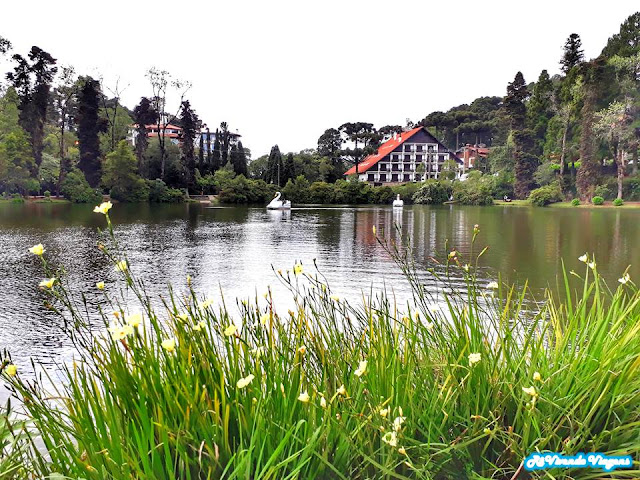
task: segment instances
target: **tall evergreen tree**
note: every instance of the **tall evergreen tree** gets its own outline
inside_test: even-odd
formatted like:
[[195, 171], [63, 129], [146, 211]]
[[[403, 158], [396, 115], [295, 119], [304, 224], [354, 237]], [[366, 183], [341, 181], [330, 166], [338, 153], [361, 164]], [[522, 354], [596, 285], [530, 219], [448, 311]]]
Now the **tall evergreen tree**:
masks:
[[195, 183], [195, 171], [196, 165], [194, 141], [200, 127], [200, 122], [194, 110], [192, 109], [189, 100], [182, 101], [180, 120], [182, 128], [181, 151], [181, 160], [185, 186], [189, 189], [192, 189]]
[[221, 148], [222, 148], [220, 140], [220, 131], [216, 129], [214, 142], [211, 154], [211, 161], [210, 163], [211, 173], [214, 173], [222, 167], [222, 159]]
[[527, 126], [531, 129], [534, 136], [535, 146], [534, 154], [538, 156], [542, 154], [546, 131], [550, 120], [553, 116], [553, 85], [546, 69], [542, 71], [533, 89], [533, 93], [527, 105]]
[[31, 174], [37, 177], [38, 172], [42, 159], [44, 132], [50, 98], [51, 83], [57, 71], [56, 60], [48, 53], [34, 45], [28, 55], [28, 60], [18, 54], [13, 55], [13, 59], [16, 63], [14, 71], [7, 74], [8, 79], [14, 87], [20, 99], [20, 125], [28, 133], [35, 163]]
[[158, 114], [154, 108], [152, 101], [146, 97], [142, 97], [139, 103], [133, 110], [134, 117], [134, 121], [136, 125], [135, 152], [138, 166], [138, 170], [141, 175], [148, 178], [149, 172], [149, 168], [146, 156], [149, 143], [148, 139], [146, 126], [152, 124], [156, 119]]
[[199, 140], [198, 163], [198, 168], [200, 175], [205, 174], [206, 169], [205, 158], [205, 151], [204, 153], [205, 148], [204, 135], [200, 131]]
[[619, 32], [610, 38], [602, 52], [602, 56], [609, 57], [616, 55], [624, 57], [631, 56], [640, 52], [640, 11], [628, 17], [622, 24]]
[[344, 172], [344, 166], [342, 161], [341, 152], [343, 141], [339, 131], [335, 128], [331, 128], [326, 130], [318, 139], [318, 146], [317, 150], [319, 155], [330, 158], [332, 168], [328, 175], [327, 182], [334, 182], [341, 177]]
[[232, 161], [234, 172], [238, 175], [244, 175], [246, 178], [248, 175], [248, 170], [246, 154], [243, 146], [241, 141], [237, 145], [232, 146]]
[[361, 122], [347, 122], [340, 126], [339, 130], [345, 141], [353, 143], [353, 148], [349, 148], [343, 149], [343, 156], [349, 157], [356, 167], [356, 174], [358, 174], [358, 165], [362, 160], [364, 156], [370, 153], [374, 150], [378, 140], [377, 132], [371, 123]]
[[107, 125], [105, 120], [100, 118], [99, 112], [100, 108], [100, 85], [98, 81], [90, 77], [87, 77], [82, 80], [82, 85], [78, 97], [77, 128], [80, 156], [78, 164], [78, 168], [83, 172], [87, 181], [91, 187], [95, 188], [99, 186], [101, 177], [100, 147], [99, 136], [100, 133], [107, 131]]
[[229, 131], [227, 122], [221, 122], [220, 127], [216, 134], [216, 139], [219, 139], [220, 153], [220, 164], [223, 168], [227, 163], [229, 159], [229, 155], [231, 147], [231, 136]]
[[282, 185], [281, 180], [283, 167], [282, 156], [280, 151], [278, 145], [274, 145], [271, 150], [267, 162], [267, 167], [265, 171], [265, 176], [264, 180], [268, 183], [272, 183], [280, 186]]
[[66, 137], [65, 131], [71, 128], [72, 120], [75, 115], [77, 87], [78, 87], [77, 81], [73, 67], [63, 67], [57, 86], [53, 93], [55, 109], [58, 117], [59, 135], [59, 157], [60, 161], [58, 179], [56, 186], [56, 194], [59, 196], [61, 192], [61, 186], [67, 173], [71, 170], [72, 165], [70, 160], [67, 156], [67, 146], [65, 142]]
[[578, 65], [584, 61], [584, 53], [583, 53], [581, 40], [579, 35], [573, 32], [566, 40], [563, 51], [563, 55], [560, 61], [562, 71], [566, 74], [575, 66]]
[[535, 187], [534, 175], [537, 165], [537, 159], [532, 152], [534, 145], [532, 131], [526, 128], [526, 106], [525, 101], [530, 97], [522, 72], [517, 72], [513, 82], [509, 83], [507, 89], [507, 95], [504, 100], [505, 111], [509, 118], [514, 144], [515, 177], [514, 192], [516, 198], [523, 199], [527, 198], [530, 192]]
[[285, 186], [288, 180], [293, 180], [296, 178], [295, 164], [294, 157], [293, 153], [289, 152], [286, 156], [283, 165], [282, 173], [281, 178], [281, 183]]

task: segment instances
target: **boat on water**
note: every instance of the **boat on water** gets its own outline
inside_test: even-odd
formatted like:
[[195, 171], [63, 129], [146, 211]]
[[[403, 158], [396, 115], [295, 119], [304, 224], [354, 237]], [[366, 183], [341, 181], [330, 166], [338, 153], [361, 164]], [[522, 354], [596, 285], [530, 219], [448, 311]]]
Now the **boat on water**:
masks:
[[291, 201], [288, 200], [284, 201], [281, 200], [281, 192], [276, 192], [275, 196], [269, 204], [265, 207], [270, 210], [287, 210], [291, 209]]
[[402, 199], [400, 198], [400, 194], [398, 194], [396, 198], [393, 202], [393, 207], [403, 207], [404, 203]]

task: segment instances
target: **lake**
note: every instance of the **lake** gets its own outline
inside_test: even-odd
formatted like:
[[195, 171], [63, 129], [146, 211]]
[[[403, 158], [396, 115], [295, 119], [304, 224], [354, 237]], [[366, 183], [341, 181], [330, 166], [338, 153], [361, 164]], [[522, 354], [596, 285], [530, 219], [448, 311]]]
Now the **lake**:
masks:
[[[363, 292], [387, 287], [401, 304], [410, 298], [407, 285], [391, 258], [377, 242], [371, 229], [376, 226], [379, 235], [399, 239], [395, 223], [410, 241], [418, 267], [423, 270], [434, 264], [430, 257], [444, 259], [446, 241], [466, 258], [470, 250], [473, 226], [478, 223], [481, 230], [473, 250], [477, 253], [486, 244], [490, 248], [480, 261], [480, 276], [488, 283], [501, 273], [504, 281], [522, 283], [527, 279], [534, 292], [541, 293], [549, 284], [554, 286], [564, 258], [568, 269], [583, 273], [586, 267], [576, 258], [587, 251], [595, 254], [599, 271], [613, 287], [628, 265], [633, 279], [640, 278], [640, 249], [636, 248], [640, 232], [640, 209], [563, 209], [520, 207], [407, 206], [402, 210], [376, 206], [350, 207], [307, 207], [284, 211], [268, 211], [263, 208], [207, 208], [200, 204], [168, 205], [115, 205], [111, 212], [117, 235], [129, 256], [133, 272], [145, 280], [152, 294], [165, 293], [167, 281], [184, 289], [186, 276], [191, 275], [196, 291], [219, 299], [221, 289], [229, 305], [236, 298], [261, 297], [269, 284], [285, 309], [291, 299], [271, 268], [288, 269], [300, 260], [307, 272], [313, 271], [313, 258], [338, 295], [357, 301]], [[104, 216], [92, 212], [93, 205], [29, 204], [0, 204], [0, 348], [10, 349], [14, 360], [23, 366], [31, 356], [48, 365], [70, 359], [71, 348], [58, 327], [58, 320], [43, 307], [44, 295], [36, 287], [43, 275], [39, 261], [26, 251], [33, 244], [44, 243], [50, 263], [66, 266], [73, 289], [91, 291], [90, 298], [96, 298], [95, 281], [104, 280], [111, 289], [116, 275], [97, 249], [98, 228], [105, 226]], [[436, 285], [426, 278], [427, 285]]]

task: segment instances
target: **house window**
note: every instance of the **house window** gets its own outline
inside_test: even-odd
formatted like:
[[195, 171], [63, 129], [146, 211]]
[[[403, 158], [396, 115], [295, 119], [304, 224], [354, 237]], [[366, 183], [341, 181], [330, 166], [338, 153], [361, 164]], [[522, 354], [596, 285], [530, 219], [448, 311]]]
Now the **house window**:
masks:
[[409, 163], [405, 163], [404, 166], [404, 171], [407, 172], [405, 171], [409, 171], [413, 168], [411, 168], [411, 164]]
[[416, 155], [416, 162], [422, 162], [423, 160], [423, 155]]
[[380, 182], [386, 182], [386, 176], [387, 178], [386, 174], [380, 174]]
[[447, 156], [443, 155], [439, 155], [439, 162], [441, 162], [441, 163], [445, 161], [445, 157]]
[[416, 151], [418, 152], [422, 152], [423, 150], [423, 146], [421, 145], [417, 145], [416, 147]]
[[392, 167], [392, 171], [399, 171], [399, 166], [398, 164], [394, 164]]
[[432, 145], [428, 145], [427, 147], [427, 151], [430, 152], [434, 152], [434, 146]]
[[392, 176], [391, 181], [393, 182], [397, 182], [398, 180], [398, 174], [392, 174]]
[[405, 152], [411, 152], [413, 149], [413, 144], [405, 144], [404, 149]]
[[406, 161], [410, 161], [411, 157], [411, 155], [409, 154], [405, 154], [404, 156], [404, 160]]
[[387, 164], [385, 163], [381, 163], [380, 166], [380, 171], [386, 171], [387, 169]]
[[403, 179], [403, 181], [407, 182], [410, 181], [410, 175], [408, 174], [404, 174]]
[[391, 160], [394, 161], [395, 161], [399, 160], [400, 156], [395, 154], [391, 156]]

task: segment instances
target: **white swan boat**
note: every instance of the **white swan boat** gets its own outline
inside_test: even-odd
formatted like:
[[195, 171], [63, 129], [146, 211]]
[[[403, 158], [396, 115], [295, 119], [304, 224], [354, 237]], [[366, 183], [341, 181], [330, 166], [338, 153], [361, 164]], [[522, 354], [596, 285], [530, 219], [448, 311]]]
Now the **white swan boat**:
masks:
[[284, 202], [280, 200], [281, 196], [281, 192], [276, 192], [274, 199], [268, 204], [266, 208], [272, 210], [287, 210], [291, 209], [291, 202], [288, 200]]
[[397, 198], [393, 201], [393, 207], [403, 207], [404, 203], [402, 199], [400, 198], [400, 194], [397, 194]]

